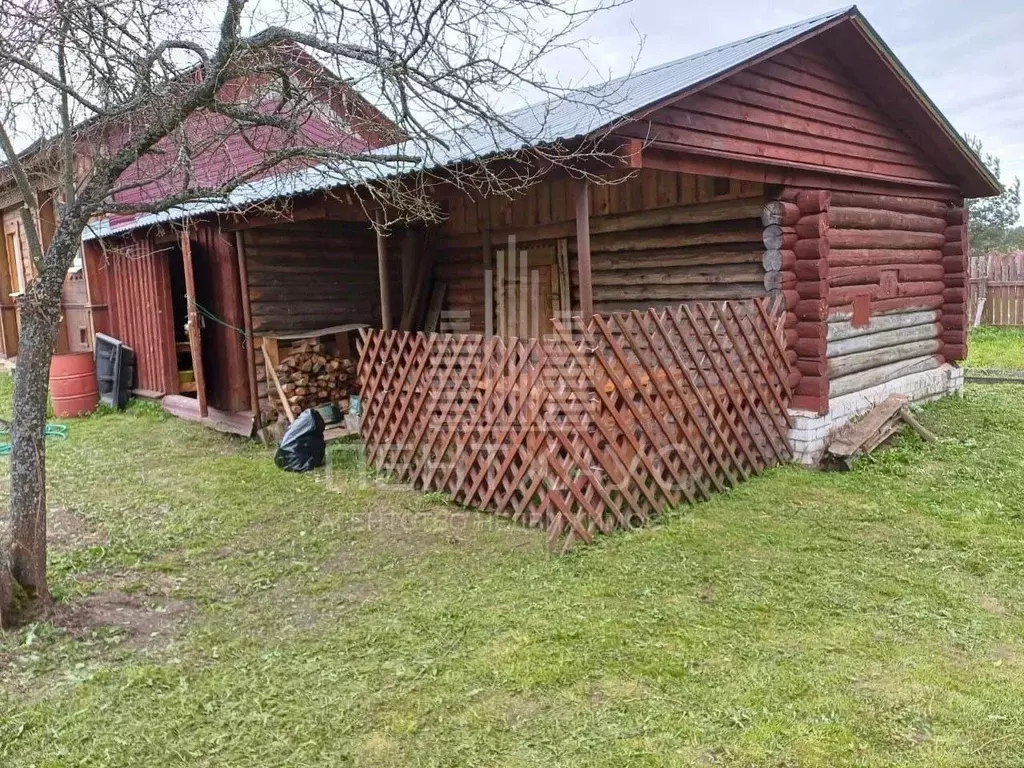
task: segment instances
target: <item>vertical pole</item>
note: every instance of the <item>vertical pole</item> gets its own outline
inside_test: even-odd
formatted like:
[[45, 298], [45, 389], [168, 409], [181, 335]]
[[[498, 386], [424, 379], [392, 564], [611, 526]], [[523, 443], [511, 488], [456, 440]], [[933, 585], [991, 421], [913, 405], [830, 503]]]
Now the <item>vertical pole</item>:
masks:
[[379, 210], [376, 214], [377, 253], [378, 261], [382, 331], [392, 331], [392, 321], [390, 305], [390, 285], [388, 269], [387, 236], [382, 232], [383, 222], [383, 215]]
[[576, 210], [575, 214], [576, 224], [578, 272], [579, 276], [580, 311], [584, 322], [589, 322], [594, 313], [593, 301], [589, 213], [589, 184], [587, 179], [577, 181], [576, 189]]
[[484, 336], [489, 339], [493, 336], [495, 307], [494, 306], [494, 294], [492, 254], [492, 235], [489, 214], [489, 205], [487, 199], [483, 199], [478, 205], [484, 206], [485, 213], [480, 224], [482, 234], [481, 239], [482, 261], [484, 272], [485, 285], [484, 318]]
[[262, 426], [255, 361], [255, 352], [253, 340], [251, 308], [248, 287], [247, 261], [245, 253], [243, 235], [241, 231], [236, 231], [235, 236], [236, 254], [237, 256], [243, 315], [243, 328], [245, 335], [246, 357], [250, 402], [250, 406], [254, 415], [254, 428], [258, 431]]

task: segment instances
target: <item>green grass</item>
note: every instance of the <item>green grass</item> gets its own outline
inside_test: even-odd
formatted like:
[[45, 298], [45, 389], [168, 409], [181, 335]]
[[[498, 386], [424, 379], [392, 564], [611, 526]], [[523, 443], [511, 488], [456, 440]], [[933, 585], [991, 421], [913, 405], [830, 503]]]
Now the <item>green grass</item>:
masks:
[[[117, 587], [161, 605], [171, 598], [192, 606], [169, 643], [98, 628], [76, 639], [50, 626], [33, 626], [0, 640], [0, 766], [615, 766], [1021, 766], [1024, 762], [1024, 405], [1019, 386], [986, 386], [926, 407], [919, 418], [942, 439], [928, 446], [909, 435], [843, 475], [780, 467], [704, 504], [673, 511], [645, 530], [608, 537], [559, 559], [546, 554], [544, 535], [445, 505], [444, 500], [377, 483], [351, 452], [336, 452], [333, 474], [288, 475], [275, 469], [267, 450], [175, 420], [146, 405], [70, 423], [70, 440], [49, 445], [50, 503], [83, 519], [88, 532], [51, 555], [54, 591], [65, 602]], [[0, 402], [9, 402], [9, 383], [0, 378]]]
[[1024, 370], [1024, 328], [979, 327], [969, 332], [968, 357], [964, 365], [969, 368], [983, 369]]

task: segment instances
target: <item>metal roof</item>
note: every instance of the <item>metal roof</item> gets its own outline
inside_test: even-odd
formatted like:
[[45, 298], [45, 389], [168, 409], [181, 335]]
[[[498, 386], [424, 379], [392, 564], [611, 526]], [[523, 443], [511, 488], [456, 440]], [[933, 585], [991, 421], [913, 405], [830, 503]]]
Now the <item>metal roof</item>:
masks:
[[426, 167], [438, 167], [491, 155], [585, 136], [615, 123], [648, 107], [717, 77], [821, 27], [856, 11], [856, 5], [808, 19], [589, 87], [582, 88], [546, 101], [524, 107], [501, 115], [501, 120], [509, 126], [509, 130], [500, 130], [489, 124], [470, 125], [443, 138], [448, 147], [420, 147], [411, 143], [399, 148], [409, 154], [423, 157]]
[[[724, 74], [816, 30], [857, 11], [856, 5], [837, 10], [612, 80], [504, 114], [502, 130], [487, 121], [452, 132], [432, 147], [406, 142], [377, 150], [381, 155], [405, 154], [421, 158], [418, 169], [430, 169], [528, 147], [581, 137], [611, 125], [650, 106]], [[174, 220], [248, 206], [265, 200], [360, 183], [417, 169], [365, 162], [348, 169], [320, 166], [246, 183], [235, 190], [224, 201], [198, 202], [155, 214], [147, 214], [132, 218], [114, 217], [89, 225], [83, 239], [93, 239]]]
[[[82, 236], [85, 241], [112, 236], [142, 227], [149, 227], [186, 218], [229, 210], [243, 210], [258, 203], [274, 199], [291, 197], [319, 190], [365, 183], [381, 177], [381, 165], [372, 162], [361, 161], [342, 168], [321, 165], [255, 180], [239, 185], [224, 200], [196, 201], [156, 213], [114, 216], [88, 224]], [[397, 173], [403, 170], [392, 165], [388, 172]]]

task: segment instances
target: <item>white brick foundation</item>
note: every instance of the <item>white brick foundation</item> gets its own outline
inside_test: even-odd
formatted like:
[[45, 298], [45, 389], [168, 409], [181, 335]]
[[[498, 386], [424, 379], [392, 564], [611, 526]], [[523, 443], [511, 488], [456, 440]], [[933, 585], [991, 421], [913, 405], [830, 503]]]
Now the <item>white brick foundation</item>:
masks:
[[792, 410], [793, 426], [788, 435], [796, 462], [812, 465], [819, 461], [832, 431], [846, 424], [855, 417], [864, 413], [892, 394], [907, 394], [913, 402], [924, 402], [955, 393], [963, 393], [963, 370], [946, 363], [938, 368], [902, 377], [868, 389], [834, 398], [829, 401], [829, 412], [824, 415], [802, 410]]

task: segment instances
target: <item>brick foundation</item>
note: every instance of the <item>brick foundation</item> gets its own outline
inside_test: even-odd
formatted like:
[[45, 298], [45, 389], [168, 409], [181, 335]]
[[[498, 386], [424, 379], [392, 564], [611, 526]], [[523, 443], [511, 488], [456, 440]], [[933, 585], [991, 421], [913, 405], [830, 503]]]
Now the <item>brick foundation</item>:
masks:
[[905, 376], [865, 390], [830, 399], [828, 412], [823, 415], [804, 410], [790, 410], [794, 425], [788, 434], [795, 462], [813, 466], [819, 461], [831, 432], [866, 412], [892, 394], [906, 394], [916, 403], [934, 400], [949, 394], [961, 394], [963, 387], [963, 370], [947, 363], [938, 368]]

